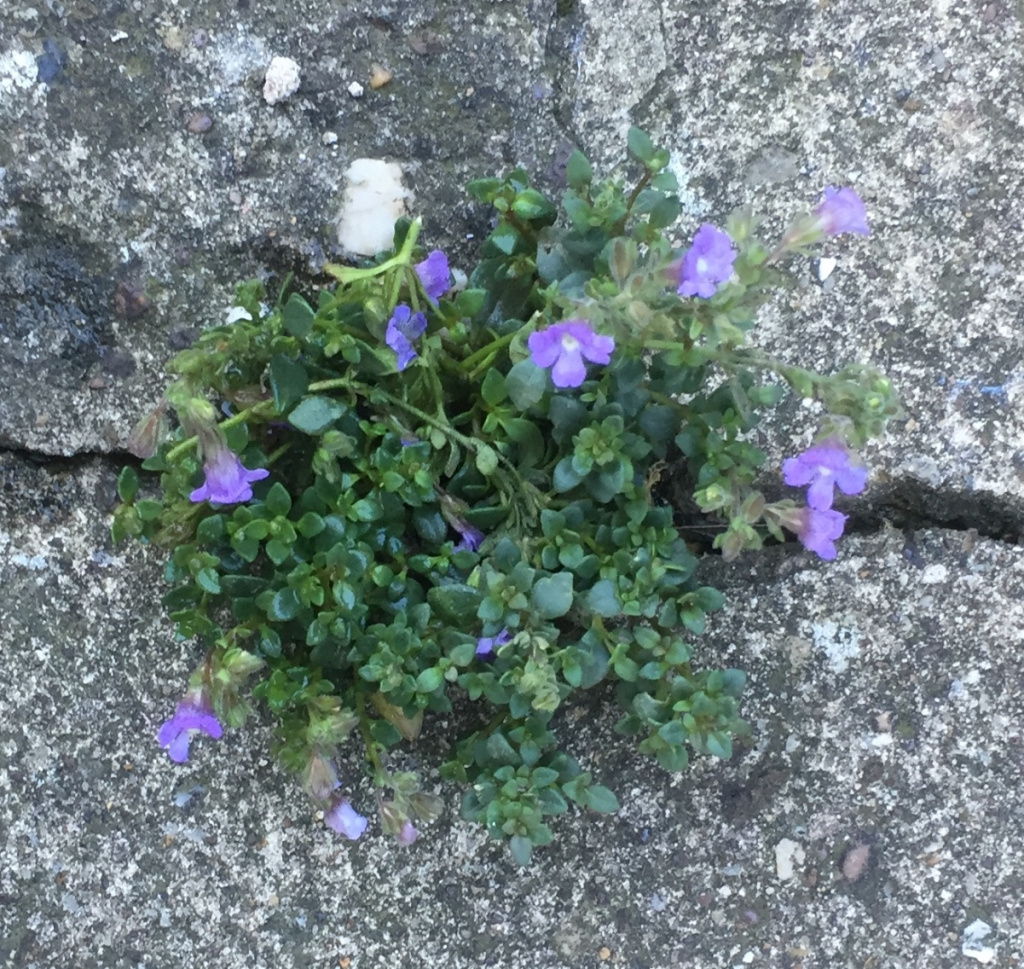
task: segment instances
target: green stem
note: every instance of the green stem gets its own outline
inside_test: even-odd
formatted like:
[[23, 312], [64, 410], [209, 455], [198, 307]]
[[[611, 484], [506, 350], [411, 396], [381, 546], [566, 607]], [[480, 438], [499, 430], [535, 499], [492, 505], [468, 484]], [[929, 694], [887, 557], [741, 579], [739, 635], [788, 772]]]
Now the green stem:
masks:
[[652, 176], [652, 171], [645, 167], [644, 172], [637, 184], [634, 188], [628, 200], [625, 214], [613, 225], [610, 236], [622, 235], [627, 221], [637, 200], [639, 195], [651, 180]]
[[499, 338], [486, 345], [472, 354], [461, 362], [461, 369], [465, 372], [471, 372], [475, 366], [490, 355], [495, 354], [506, 346], [510, 344], [518, 331], [514, 331]]
[[324, 265], [324, 270], [344, 284], [350, 283], [365, 279], [373, 278], [388, 272], [394, 268], [406, 266], [411, 263], [412, 255], [422, 224], [418, 217], [411, 223], [401, 249], [392, 257], [379, 265], [363, 269], [330, 264]]
[[[245, 422], [249, 417], [254, 415], [258, 411], [272, 405], [273, 401], [262, 401], [243, 410], [219, 423], [218, 427], [223, 430]], [[184, 440], [168, 451], [166, 457], [168, 461], [173, 461], [197, 444], [199, 436], [192, 436]]]
[[378, 744], [374, 739], [371, 732], [369, 720], [366, 714], [366, 701], [364, 692], [360, 691], [357, 694], [357, 713], [359, 720], [360, 733], [364, 742], [367, 757], [374, 771], [375, 780], [384, 777], [384, 772], [378, 750]]

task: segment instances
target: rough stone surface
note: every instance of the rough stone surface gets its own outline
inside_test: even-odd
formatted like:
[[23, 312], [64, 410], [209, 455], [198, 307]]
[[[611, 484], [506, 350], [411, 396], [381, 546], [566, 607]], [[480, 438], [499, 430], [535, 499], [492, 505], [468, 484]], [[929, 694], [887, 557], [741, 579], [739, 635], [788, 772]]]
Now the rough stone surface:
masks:
[[[1024, 162], [1008, 147], [1021, 141], [1024, 12], [1019, 3], [895, 3], [878, 0], [814, 4], [755, 0], [632, 2], [590, 0], [581, 4], [576, 44], [577, 82], [561, 88], [562, 117], [585, 151], [611, 162], [618, 158], [624, 124], [639, 123], [674, 153], [688, 209], [679, 233], [685, 243], [702, 220], [719, 221], [737, 204], [748, 203], [769, 219], [764, 231], [777, 237], [796, 214], [817, 203], [824, 185], [852, 185], [867, 202], [873, 237], [837, 238], [825, 248], [840, 264], [824, 285], [812, 280], [811, 267], [796, 264], [804, 284], [764, 308], [756, 340], [785, 359], [825, 372], [849, 363], [871, 364], [889, 373], [904, 398], [909, 419], [903, 430], [878, 447], [876, 460], [892, 480], [875, 495], [946, 521], [982, 521], [992, 531], [1020, 530], [1024, 481], [1024, 314], [1018, 288], [1024, 269], [1024, 227], [1017, 202], [1024, 188]], [[787, 413], [768, 444], [776, 457], [813, 431], [814, 411]]]
[[[1024, 962], [1024, 842], [1018, 806], [1024, 775], [1024, 553], [1013, 543], [1024, 519], [1021, 159], [1023, 7], [1020, 2], [726, 0], [334, 3], [330, 0], [249, 4], [8, 0], [0, 6], [0, 449], [0, 545], [0, 967], [117, 967], [519, 967], [935, 969]], [[523, 164], [553, 189], [575, 144], [605, 167], [622, 164], [622, 133], [635, 121], [675, 151], [685, 211], [678, 238], [750, 201], [777, 232], [827, 184], [853, 184], [868, 202], [874, 235], [830, 243], [831, 272], [800, 266], [801, 285], [765, 309], [760, 339], [777, 354], [823, 370], [855, 360], [888, 370], [906, 397], [909, 422], [870, 453], [873, 487], [853, 506], [861, 528], [828, 566], [787, 545], [740, 565], [705, 564], [730, 599], [700, 646], [705, 659], [750, 670], [745, 708], [754, 740], [728, 763], [702, 762], [674, 777], [636, 758], [601, 692], [561, 716], [577, 755], [621, 794], [617, 817], [569, 815], [527, 872], [453, 815], [458, 792], [433, 778], [450, 811], [405, 852], [372, 835], [352, 846], [327, 832], [267, 755], [268, 727], [261, 719], [217, 743], [197, 741], [190, 765], [176, 769], [154, 744], [196, 658], [156, 606], [162, 561], [139, 547], [110, 548], [106, 531], [119, 452], [137, 415], [159, 395], [167, 356], [226, 313], [235, 281], [260, 274], [271, 288], [290, 270], [310, 281], [335, 250], [344, 172], [357, 157], [398, 162], [426, 222], [423, 238], [466, 260], [490, 217], [461, 193], [465, 180]], [[273, 108], [261, 99], [266, 64], [281, 50], [302, 63], [302, 88]], [[811, 433], [815, 408], [789, 408], [770, 426], [766, 444], [777, 458]], [[409, 763], [436, 764], [452, 722], [429, 728]], [[369, 85], [374, 63], [395, 74], [384, 88]], [[353, 798], [367, 810], [371, 792], [359, 784]]]
[[[670, 776], [636, 756], [629, 741], [614, 734], [611, 698], [599, 692], [563, 715], [559, 725], [587, 765], [619, 790], [624, 809], [615, 817], [568, 815], [556, 824], [558, 840], [523, 873], [477, 829], [454, 819], [458, 791], [434, 781], [450, 809], [413, 848], [398, 850], [374, 829], [354, 846], [323, 828], [294, 786], [266, 757], [267, 725], [260, 721], [215, 743], [198, 739], [189, 765], [177, 768], [156, 748], [155, 731], [172, 710], [194, 656], [174, 640], [154, 600], [162, 562], [137, 548], [110, 549], [103, 525], [115, 478], [102, 462], [53, 471], [5, 458], [0, 513], [0, 676], [14, 687], [0, 697], [0, 966], [49, 969], [71, 948], [82, 966], [338, 966], [450, 966], [629, 967], [732, 966], [951, 969], [962, 964], [962, 933], [978, 918], [993, 928], [984, 941], [1004, 967], [1024, 959], [1024, 891], [1018, 793], [1024, 779], [1023, 550], [956, 532], [930, 531], [909, 537], [895, 531], [849, 540], [832, 566], [782, 547], [746, 566], [716, 569], [731, 602], [702, 643], [703, 657], [750, 670], [746, 712], [755, 728], [753, 742], [727, 765], [702, 761], [684, 775]], [[410, 762], [436, 763], [449, 722], [430, 725]], [[788, 845], [786, 879], [777, 871], [778, 845]], [[353, 800], [366, 809], [371, 792], [358, 783]]]

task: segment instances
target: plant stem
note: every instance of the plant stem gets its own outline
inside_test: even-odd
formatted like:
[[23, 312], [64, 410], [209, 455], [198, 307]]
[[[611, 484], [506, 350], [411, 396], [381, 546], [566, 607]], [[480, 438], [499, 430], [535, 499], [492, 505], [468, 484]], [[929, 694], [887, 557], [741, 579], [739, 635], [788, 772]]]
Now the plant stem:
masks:
[[493, 353], [495, 354], [506, 346], [510, 344], [519, 331], [514, 331], [494, 340], [472, 354], [461, 362], [461, 369], [465, 372], [470, 372], [479, 363]]
[[[218, 428], [223, 429], [235, 426], [244, 422], [258, 411], [265, 408], [274, 402], [268, 400], [257, 403], [243, 410], [219, 423]], [[194, 435], [184, 440], [168, 451], [166, 457], [168, 461], [173, 461], [188, 450], [196, 445], [199, 437]]]

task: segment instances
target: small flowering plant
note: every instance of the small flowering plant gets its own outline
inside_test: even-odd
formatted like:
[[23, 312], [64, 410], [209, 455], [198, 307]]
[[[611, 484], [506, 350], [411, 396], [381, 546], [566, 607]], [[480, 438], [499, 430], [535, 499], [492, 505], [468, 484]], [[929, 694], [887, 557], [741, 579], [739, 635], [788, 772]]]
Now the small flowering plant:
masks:
[[[681, 213], [667, 153], [634, 128], [628, 139], [637, 182], [597, 181], [580, 152], [570, 158], [560, 207], [530, 184], [525, 171], [472, 183], [469, 194], [498, 213], [467, 286], [455, 286], [445, 253], [420, 251], [418, 221], [397, 224], [394, 250], [360, 266], [328, 265], [329, 282], [303, 293], [283, 291], [271, 305], [260, 283], [241, 285], [230, 323], [212, 328], [171, 363], [175, 381], [131, 437], [144, 469], [161, 475], [159, 497], [151, 497], [132, 467], [121, 473], [113, 532], [168, 548], [166, 605], [183, 641], [198, 640], [203, 657], [182, 701], [156, 734], [173, 761], [186, 761], [192, 737], [217, 738], [246, 719], [245, 681], [275, 721], [276, 751], [340, 838], [359, 839], [372, 822], [338, 763], [342, 745], [359, 744], [375, 787], [380, 828], [402, 846], [414, 843], [443, 807], [415, 773], [396, 769], [399, 745], [416, 741], [428, 716], [449, 713], [456, 693], [483, 707], [478, 725], [455, 741], [441, 775], [466, 786], [460, 813], [506, 841], [520, 865], [553, 837], [549, 819], [576, 806], [615, 811], [616, 796], [560, 745], [559, 710], [572, 693], [615, 681], [620, 730], [667, 770], [683, 770], [694, 753], [726, 758], [746, 728], [738, 713], [743, 671], [694, 667], [691, 644], [723, 596], [697, 579], [697, 554], [717, 549], [728, 559], [791, 531], [812, 553], [833, 559], [845, 522], [834, 495], [862, 492], [868, 475], [853, 453], [898, 410], [888, 382], [876, 372], [855, 366], [824, 376], [772, 359], [746, 342], [758, 304], [781, 282], [780, 261], [839, 232], [867, 232], [864, 206], [852, 190], [828, 188], [821, 204], [766, 247], [749, 212], [697, 228], [689, 245], [675, 246], [668, 232]], [[823, 402], [829, 415], [816, 444], [783, 465], [785, 484], [808, 489], [806, 506], [788, 498], [771, 502], [755, 487], [766, 458], [752, 440], [759, 410], [778, 402], [786, 387]], [[688, 544], [679, 527], [699, 522], [718, 528], [713, 544]], [[681, 481], [692, 494], [699, 514], [672, 505]]]

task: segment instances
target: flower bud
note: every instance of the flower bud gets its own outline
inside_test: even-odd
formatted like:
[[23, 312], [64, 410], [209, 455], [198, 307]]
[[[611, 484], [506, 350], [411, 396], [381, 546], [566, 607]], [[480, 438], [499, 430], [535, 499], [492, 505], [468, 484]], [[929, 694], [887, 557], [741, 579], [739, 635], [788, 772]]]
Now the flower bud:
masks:
[[152, 457], [169, 433], [169, 426], [166, 416], [167, 401], [163, 401], [137, 423], [130, 436], [127, 443], [128, 450], [134, 455], [141, 459]]
[[339, 779], [331, 759], [317, 751], [313, 751], [302, 777], [303, 787], [312, 798], [319, 801], [325, 801], [329, 799], [334, 791], [339, 785]]
[[419, 792], [412, 795], [409, 799], [412, 814], [419, 820], [425, 823], [429, 823], [437, 819], [443, 811], [444, 802], [440, 796]]
[[397, 837], [407, 819], [405, 815], [393, 801], [382, 801], [379, 807], [379, 811], [384, 832]]
[[408, 846], [415, 842], [420, 834], [411, 821], [406, 820], [402, 825], [396, 836], [397, 844], [404, 846]]

